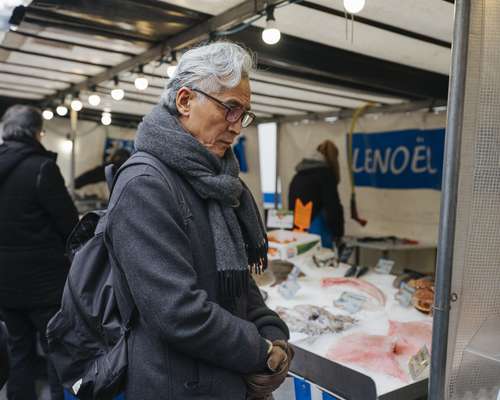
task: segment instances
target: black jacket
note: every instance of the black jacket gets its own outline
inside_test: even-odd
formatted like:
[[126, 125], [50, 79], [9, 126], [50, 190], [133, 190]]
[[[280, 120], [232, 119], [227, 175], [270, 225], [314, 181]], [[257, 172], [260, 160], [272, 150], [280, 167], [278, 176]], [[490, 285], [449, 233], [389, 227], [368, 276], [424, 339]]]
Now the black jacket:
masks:
[[[168, 400], [230, 400], [245, 400], [246, 390], [242, 374], [264, 370], [267, 348], [264, 337], [271, 339], [288, 339], [288, 330], [276, 314], [267, 308], [257, 287], [252, 279], [248, 291], [235, 301], [227, 302], [219, 298], [217, 290], [218, 280], [212, 231], [209, 223], [207, 201], [201, 198], [184, 178], [172, 171], [176, 182], [166, 183], [158, 172], [150, 166], [136, 165], [126, 168], [119, 176], [109, 205], [108, 231], [114, 254], [125, 275], [138, 310], [139, 317], [130, 334], [128, 349], [129, 353], [125, 399], [154, 400], [160, 398]], [[181, 202], [177, 193], [180, 188], [185, 201]]]
[[68, 263], [64, 253], [66, 239], [78, 220], [77, 212], [65, 187], [63, 178], [55, 161], [56, 155], [45, 150], [43, 146], [34, 139], [19, 141], [9, 140], [0, 146], [0, 307], [15, 308], [26, 308], [58, 305], [68, 270]]
[[289, 190], [289, 208], [293, 210], [297, 198], [301, 199], [303, 205], [312, 200], [313, 204], [312, 220], [322, 211], [333, 238], [341, 238], [344, 234], [344, 214], [338, 191], [338, 183], [336, 177], [328, 166], [324, 163], [314, 160], [304, 159], [297, 167], [297, 172], [290, 183]]

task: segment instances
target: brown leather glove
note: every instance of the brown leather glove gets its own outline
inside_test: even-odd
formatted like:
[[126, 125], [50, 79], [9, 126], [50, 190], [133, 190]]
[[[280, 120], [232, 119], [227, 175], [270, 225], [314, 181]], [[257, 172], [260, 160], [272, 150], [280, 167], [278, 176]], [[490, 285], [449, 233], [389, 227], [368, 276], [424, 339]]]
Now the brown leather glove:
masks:
[[262, 400], [270, 397], [272, 392], [276, 390], [283, 382], [287, 376], [289, 367], [294, 355], [293, 349], [284, 340], [277, 340], [273, 342], [273, 347], [268, 357], [267, 364], [270, 372], [265, 372], [247, 375], [244, 377], [247, 387], [247, 400]]

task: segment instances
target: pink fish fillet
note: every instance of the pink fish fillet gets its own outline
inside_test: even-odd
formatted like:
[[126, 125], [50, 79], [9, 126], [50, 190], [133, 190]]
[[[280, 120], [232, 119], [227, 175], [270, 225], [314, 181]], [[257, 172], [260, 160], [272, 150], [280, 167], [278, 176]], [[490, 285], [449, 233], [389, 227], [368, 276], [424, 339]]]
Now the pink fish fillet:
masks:
[[407, 383], [408, 379], [407, 374], [403, 371], [397, 360], [397, 354], [395, 353], [396, 341], [392, 338], [385, 336], [361, 334], [354, 334], [343, 338], [328, 350], [326, 357], [336, 362], [350, 364], [364, 368], [370, 371], [383, 373], [401, 380]]
[[384, 293], [378, 288], [372, 284], [366, 281], [356, 278], [337, 277], [339, 278], [323, 278], [321, 282], [321, 287], [327, 287], [337, 285], [345, 285], [353, 287], [366, 293], [377, 300], [380, 304], [380, 305], [384, 306], [386, 302], [386, 297]]
[[402, 355], [410, 357], [414, 355], [425, 345], [426, 345], [430, 352], [431, 349], [432, 335], [432, 322], [424, 321], [400, 322], [389, 320], [389, 336], [396, 340], [396, 348], [395, 350], [398, 355]]

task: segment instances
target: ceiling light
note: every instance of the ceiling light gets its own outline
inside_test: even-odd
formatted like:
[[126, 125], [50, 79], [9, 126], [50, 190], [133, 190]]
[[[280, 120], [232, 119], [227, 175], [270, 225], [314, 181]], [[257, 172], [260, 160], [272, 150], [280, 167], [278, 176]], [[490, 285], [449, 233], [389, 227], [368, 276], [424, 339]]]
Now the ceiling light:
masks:
[[134, 84], [137, 90], [146, 90], [149, 84], [149, 83], [146, 77], [144, 77], [143, 72], [143, 68], [142, 64], [139, 68], [139, 74], [138, 76], [135, 80]]
[[101, 99], [99, 95], [94, 93], [95, 94], [91, 94], [88, 98], [88, 103], [92, 106], [97, 106], [100, 104], [101, 100]]
[[68, 112], [68, 108], [63, 105], [59, 105], [56, 109], [56, 113], [60, 116], [65, 116]]
[[134, 84], [137, 90], [146, 90], [149, 84], [148, 80], [144, 76], [140, 76], [136, 78]]
[[266, 28], [262, 32], [262, 39], [266, 44], [273, 45], [280, 41], [281, 35], [280, 31], [277, 27], [275, 18], [274, 17], [274, 7], [268, 7], [266, 11], [267, 15], [266, 22]]
[[46, 120], [50, 120], [52, 119], [54, 115], [53, 111], [49, 109], [45, 109], [42, 114], [43, 118]]
[[115, 76], [114, 79], [115, 87], [111, 92], [111, 96], [114, 100], [119, 101], [123, 99], [125, 95], [124, 89], [118, 88], [119, 80], [117, 76]]
[[355, 14], [360, 12], [364, 8], [366, 1], [367, 0], [343, 0], [344, 7], [347, 12], [351, 14]]
[[71, 109], [78, 112], [82, 110], [83, 106], [82, 102], [77, 98], [71, 101]]
[[111, 114], [103, 111], [101, 119], [101, 123], [106, 126], [110, 125], [112, 121]]
[[114, 100], [119, 101], [123, 99], [125, 94], [124, 90], [120, 88], [116, 88], [111, 91], [111, 96]]

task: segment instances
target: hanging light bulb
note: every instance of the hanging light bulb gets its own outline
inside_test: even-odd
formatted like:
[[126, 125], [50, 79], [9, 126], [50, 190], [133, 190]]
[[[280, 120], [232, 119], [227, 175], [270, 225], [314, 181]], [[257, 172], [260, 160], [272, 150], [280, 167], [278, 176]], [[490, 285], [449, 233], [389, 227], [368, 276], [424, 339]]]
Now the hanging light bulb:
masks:
[[42, 114], [43, 118], [46, 120], [50, 120], [52, 119], [54, 115], [53, 111], [49, 109], [45, 109]]
[[119, 83], [118, 77], [115, 77], [114, 79], [115, 87], [111, 92], [111, 96], [114, 100], [119, 101], [123, 99], [125, 95], [125, 93], [123, 89], [117, 87]]
[[94, 93], [88, 97], [88, 103], [92, 106], [97, 106], [100, 104], [101, 100], [100, 96], [98, 94]]
[[72, 100], [70, 106], [71, 104], [71, 109], [78, 112], [79, 111], [81, 111], [83, 107], [83, 103], [77, 98]]
[[146, 90], [149, 84], [148, 79], [143, 76], [141, 76], [136, 78], [134, 83], [137, 90]]
[[275, 18], [274, 17], [274, 6], [271, 6], [266, 9], [267, 16], [266, 21], [266, 28], [262, 32], [262, 39], [266, 44], [273, 45], [279, 42], [281, 37], [280, 31], [277, 27]]
[[103, 112], [102, 115], [101, 119], [101, 123], [106, 126], [110, 125], [112, 121], [111, 114], [112, 113], [107, 112]]
[[134, 84], [137, 90], [146, 90], [149, 84], [149, 83], [147, 79], [143, 74], [143, 67], [142, 64], [139, 68], [139, 74], [137, 78], [135, 79]]
[[56, 108], [56, 112], [59, 116], [63, 116], [67, 115], [68, 111], [67, 107], [63, 105], [60, 105]]
[[111, 91], [111, 96], [114, 100], [119, 101], [123, 99], [125, 94], [124, 90], [120, 88], [116, 88]]
[[360, 12], [361, 12], [365, 5], [366, 1], [367, 0], [343, 0], [343, 4], [346, 11], [351, 14], [356, 14]]

